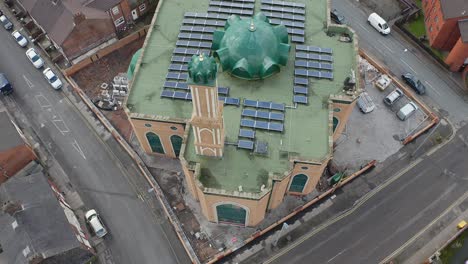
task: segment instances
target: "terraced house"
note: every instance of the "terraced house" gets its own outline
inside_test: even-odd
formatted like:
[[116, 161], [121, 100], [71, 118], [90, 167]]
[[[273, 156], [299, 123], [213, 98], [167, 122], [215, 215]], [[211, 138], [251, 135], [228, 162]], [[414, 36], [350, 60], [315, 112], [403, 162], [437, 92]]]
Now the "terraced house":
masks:
[[206, 1], [188, 0], [160, 1], [148, 35], [132, 73], [131, 90], [125, 106], [137, 137], [142, 147], [151, 155], [162, 155], [180, 159], [189, 191], [200, 203], [203, 213], [209, 221], [247, 226], [255, 226], [263, 220], [269, 211], [278, 207], [286, 195], [305, 195], [314, 191], [318, 182], [333, 154], [333, 144], [343, 130], [359, 94], [354, 75], [357, 70], [357, 38], [348, 27], [329, 24], [329, 2], [320, 0], [288, 2], [267, 0]]

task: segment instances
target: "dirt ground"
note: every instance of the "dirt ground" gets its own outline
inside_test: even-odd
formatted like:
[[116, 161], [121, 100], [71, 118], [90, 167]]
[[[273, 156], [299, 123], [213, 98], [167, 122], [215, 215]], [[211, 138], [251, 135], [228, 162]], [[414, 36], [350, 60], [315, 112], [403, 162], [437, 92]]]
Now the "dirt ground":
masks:
[[[114, 78], [118, 73], [127, 72], [127, 69], [133, 55], [136, 51], [142, 47], [145, 38], [141, 38], [136, 41], [123, 47], [120, 49], [111, 53], [105, 57], [84, 68], [72, 76], [79, 86], [86, 94], [92, 100], [99, 96], [102, 91], [100, 87], [104, 82], [110, 85]], [[114, 111], [102, 111], [104, 114], [123, 137], [129, 141], [132, 130], [126, 115], [122, 109]]]

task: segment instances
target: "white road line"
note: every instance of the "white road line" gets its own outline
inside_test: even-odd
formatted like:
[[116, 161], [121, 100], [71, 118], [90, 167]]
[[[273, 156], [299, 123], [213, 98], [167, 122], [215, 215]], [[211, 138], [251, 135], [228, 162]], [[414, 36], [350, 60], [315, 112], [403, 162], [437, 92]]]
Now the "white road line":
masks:
[[[66, 135], [64, 134], [70, 132], [70, 131], [66, 124], [63, 120], [51, 120], [51, 121], [59, 131], [62, 135]], [[58, 123], [61, 123], [62, 125], [62, 127], [60, 127]]]
[[35, 98], [39, 105], [43, 108], [44, 108], [52, 107], [52, 105], [44, 95], [40, 94], [39, 94], [35, 96]]
[[345, 249], [343, 250], [333, 257], [326, 262], [329, 263], [333, 261], [333, 259], [334, 259], [346, 251], [348, 249]]
[[82, 157], [86, 160], [86, 158], [81, 148], [75, 138], [74, 141], [72, 144], [72, 145]]
[[442, 96], [441, 95], [437, 90], [437, 89], [434, 88], [429, 82], [425, 81], [424, 81], [427, 85], [430, 89], [431, 87], [431, 90], [435, 92], [438, 96]]
[[30, 80], [24, 75], [23, 76], [23, 77], [26, 83], [31, 90], [34, 86]]
[[400, 61], [406, 65], [409, 69], [415, 73], [417, 73], [412, 67], [401, 58], [400, 57]]
[[393, 53], [393, 52], [386, 44], [379, 40], [377, 41], [388, 50], [391, 52], [389, 53]]
[[360, 27], [369, 33], [371, 32], [361, 24], [359, 24]]

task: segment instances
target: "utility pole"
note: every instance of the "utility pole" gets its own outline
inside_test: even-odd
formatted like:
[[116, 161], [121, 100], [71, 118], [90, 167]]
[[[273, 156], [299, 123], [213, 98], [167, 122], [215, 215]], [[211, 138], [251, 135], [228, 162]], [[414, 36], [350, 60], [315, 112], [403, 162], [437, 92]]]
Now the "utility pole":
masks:
[[272, 244], [276, 247], [278, 242], [282, 235], [283, 231], [289, 227], [289, 225], [285, 222], [284, 222], [281, 229], [276, 238], [275, 242]]

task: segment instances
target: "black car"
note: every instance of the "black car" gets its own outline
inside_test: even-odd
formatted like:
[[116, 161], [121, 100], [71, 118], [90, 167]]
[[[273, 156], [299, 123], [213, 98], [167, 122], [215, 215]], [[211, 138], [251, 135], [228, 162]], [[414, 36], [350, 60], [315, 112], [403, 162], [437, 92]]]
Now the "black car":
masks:
[[420, 80], [410, 73], [407, 73], [402, 75], [402, 79], [412, 88], [420, 95], [425, 94], [426, 90], [426, 88], [422, 83]]
[[333, 21], [337, 24], [345, 24], [345, 17], [339, 13], [336, 9], [333, 9], [330, 13], [330, 17], [332, 21]]

